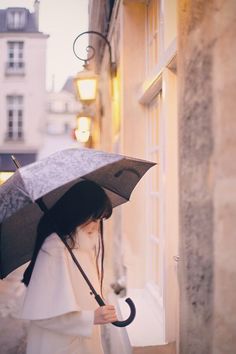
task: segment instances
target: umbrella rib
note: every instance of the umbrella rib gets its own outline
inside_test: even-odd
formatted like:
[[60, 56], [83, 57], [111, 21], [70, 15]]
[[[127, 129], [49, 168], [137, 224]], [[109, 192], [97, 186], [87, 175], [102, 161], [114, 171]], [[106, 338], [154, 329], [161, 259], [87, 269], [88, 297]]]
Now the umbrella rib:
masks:
[[[103, 184], [99, 183], [99, 185], [108, 190], [119, 196], [123, 198], [127, 201], [131, 200], [130, 199], [115, 191], [109, 187], [104, 186]], [[89, 180], [91, 179], [85, 177], [81, 177], [81, 179], [92, 181], [93, 180]], [[95, 183], [97, 183], [96, 181]]]

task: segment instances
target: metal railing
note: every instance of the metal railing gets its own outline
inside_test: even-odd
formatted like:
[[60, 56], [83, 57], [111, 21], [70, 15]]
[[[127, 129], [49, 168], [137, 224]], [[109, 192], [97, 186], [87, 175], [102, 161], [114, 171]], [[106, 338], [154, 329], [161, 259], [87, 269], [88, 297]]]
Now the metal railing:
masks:
[[25, 75], [25, 63], [21, 61], [17, 62], [7, 62], [5, 66], [5, 74], [8, 75]]

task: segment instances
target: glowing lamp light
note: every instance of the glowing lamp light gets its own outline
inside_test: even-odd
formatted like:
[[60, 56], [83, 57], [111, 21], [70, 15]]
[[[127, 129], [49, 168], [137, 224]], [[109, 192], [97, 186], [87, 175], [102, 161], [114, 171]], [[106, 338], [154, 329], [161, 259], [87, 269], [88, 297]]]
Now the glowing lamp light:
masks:
[[81, 131], [90, 131], [91, 122], [91, 118], [89, 117], [83, 116], [79, 116], [77, 119], [78, 129]]
[[75, 129], [75, 136], [77, 141], [84, 143], [88, 141], [90, 136], [91, 120], [91, 118], [90, 117], [82, 116], [78, 116], [77, 119], [77, 129]]
[[90, 136], [90, 132], [88, 131], [81, 131], [78, 129], [76, 129], [75, 132], [75, 134], [77, 141], [84, 143], [88, 141]]
[[96, 99], [97, 91], [97, 76], [94, 72], [90, 70], [84, 69], [84, 70], [78, 73], [74, 80], [74, 81], [77, 97], [81, 102], [90, 103], [90, 102], [95, 100]]

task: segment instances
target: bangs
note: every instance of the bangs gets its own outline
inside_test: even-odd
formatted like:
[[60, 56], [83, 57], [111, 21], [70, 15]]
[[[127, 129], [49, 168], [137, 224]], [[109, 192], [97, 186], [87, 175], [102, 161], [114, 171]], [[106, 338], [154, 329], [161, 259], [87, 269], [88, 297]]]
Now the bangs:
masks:
[[110, 200], [106, 195], [106, 199], [105, 197], [103, 205], [97, 209], [92, 213], [92, 218], [95, 219], [101, 219], [103, 218], [108, 219], [112, 214], [112, 205]]

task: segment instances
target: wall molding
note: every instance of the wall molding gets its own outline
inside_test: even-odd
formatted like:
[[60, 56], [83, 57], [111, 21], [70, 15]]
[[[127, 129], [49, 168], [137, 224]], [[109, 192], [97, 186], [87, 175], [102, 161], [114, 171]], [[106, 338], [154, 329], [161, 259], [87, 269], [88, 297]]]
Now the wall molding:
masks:
[[161, 57], [159, 62], [151, 74], [142, 84], [139, 91], [138, 96], [138, 102], [144, 105], [148, 105], [161, 90], [162, 88], [162, 77], [163, 71], [165, 68], [169, 68], [173, 70], [172, 66], [174, 65], [175, 66], [176, 61], [177, 43], [176, 38], [175, 38]]

